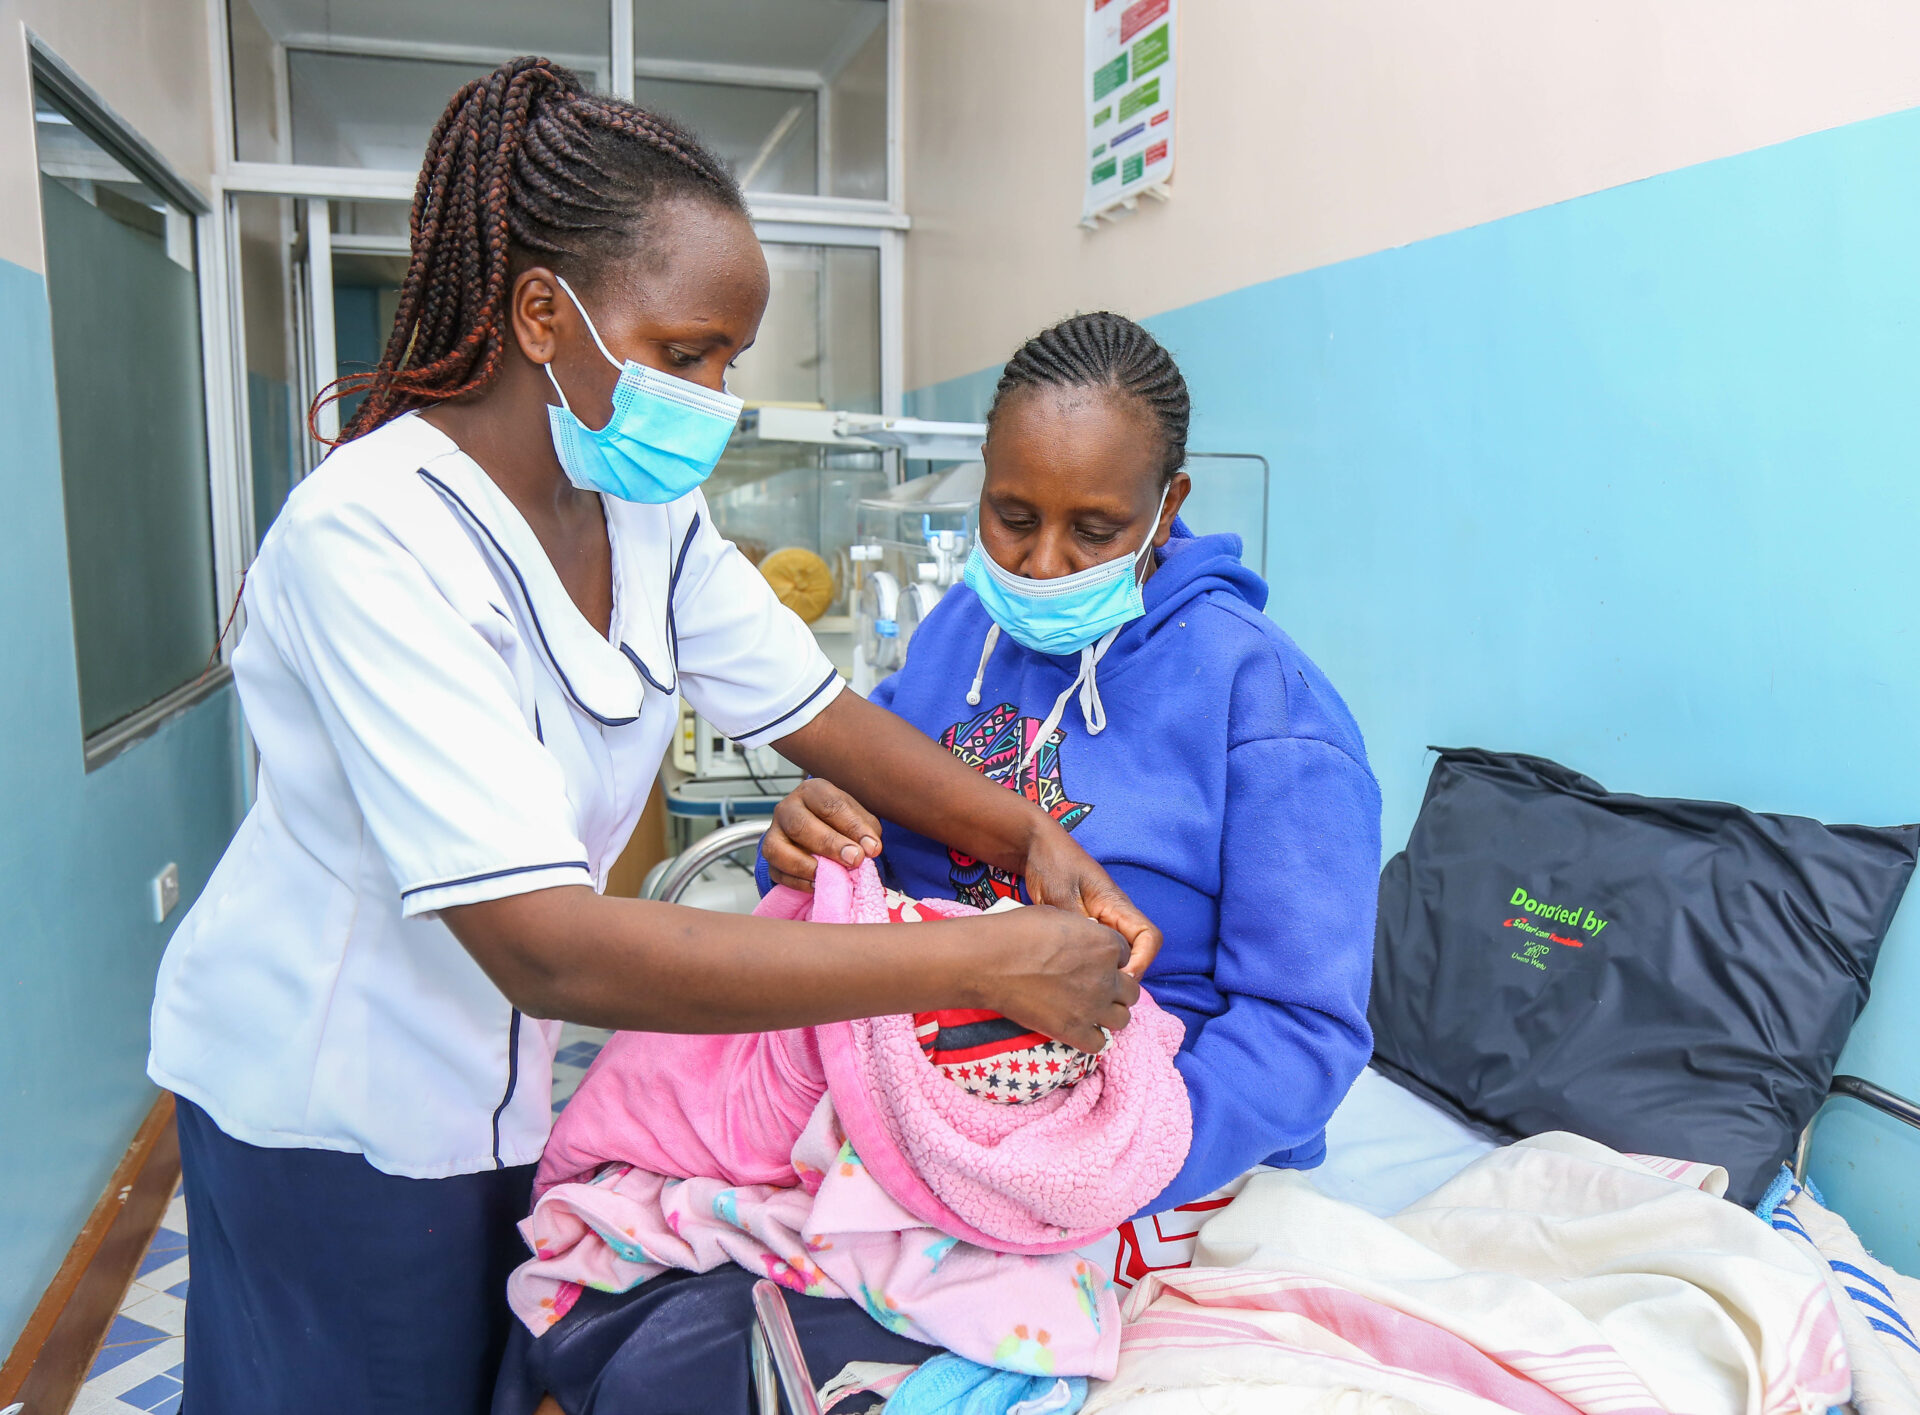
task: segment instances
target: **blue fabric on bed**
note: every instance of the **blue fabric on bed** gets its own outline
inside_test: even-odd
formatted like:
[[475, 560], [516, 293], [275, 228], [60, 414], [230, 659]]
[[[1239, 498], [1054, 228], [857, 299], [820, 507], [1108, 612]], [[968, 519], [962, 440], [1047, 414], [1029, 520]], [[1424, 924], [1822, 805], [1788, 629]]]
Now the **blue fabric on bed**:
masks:
[[944, 1353], [926, 1362], [900, 1385], [886, 1404], [887, 1415], [1006, 1415], [1017, 1410], [1045, 1411], [1047, 1415], [1073, 1415], [1085, 1403], [1088, 1381], [1083, 1377], [1035, 1376], [981, 1365], [951, 1353]]

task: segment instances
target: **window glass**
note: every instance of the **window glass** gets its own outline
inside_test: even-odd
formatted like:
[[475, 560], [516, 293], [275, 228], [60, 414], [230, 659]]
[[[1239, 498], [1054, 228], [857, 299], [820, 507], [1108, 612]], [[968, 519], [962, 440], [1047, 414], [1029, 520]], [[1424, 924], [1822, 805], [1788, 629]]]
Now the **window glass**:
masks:
[[830, 109], [827, 194], [843, 198], [882, 200], [887, 198], [887, 143], [888, 57], [886, 24], [876, 25], [843, 68], [831, 78], [828, 95]]
[[680, 119], [731, 164], [749, 192], [816, 195], [881, 200], [886, 198], [888, 4], [883, 0], [635, 0], [636, 100]]
[[642, 77], [635, 80], [635, 101], [646, 108], [676, 119], [731, 168], [744, 189], [750, 192], [811, 195], [819, 193], [819, 96], [815, 90], [702, 82]]
[[293, 50], [286, 55], [294, 163], [411, 171], [419, 169], [429, 135], [453, 94], [494, 65]]
[[[406, 205], [400, 202], [329, 202], [328, 279], [316, 281], [312, 261], [315, 248], [306, 225], [311, 208], [305, 200], [249, 195], [232, 197], [240, 240], [240, 285], [249, 460], [256, 536], [263, 538], [294, 484], [317, 464], [328, 450], [307, 431], [307, 410], [316, 393], [337, 376], [371, 370], [380, 361], [391, 331], [407, 264]], [[365, 394], [357, 394], [338, 405], [339, 423], [350, 420]], [[312, 303], [317, 291], [326, 298], [332, 321], [315, 320]]]
[[[336, 249], [333, 258], [333, 287], [336, 363], [339, 376], [367, 372], [378, 366], [392, 332], [409, 258], [404, 254]], [[357, 394], [341, 401], [339, 415], [342, 426], [352, 418], [365, 394]]]
[[771, 281], [769, 304], [754, 346], [738, 357], [729, 384], [750, 405], [773, 403], [862, 412], [880, 411], [879, 252], [872, 246], [836, 246], [771, 242], [764, 245]]
[[542, 54], [576, 70], [596, 90], [610, 86], [610, 0], [544, 0], [535, 6], [509, 0], [228, 0], [230, 62], [233, 74], [235, 156], [245, 159], [416, 171], [427, 139], [446, 102], [462, 84], [517, 54]]
[[250, 0], [228, 0], [229, 57], [232, 91], [234, 155], [243, 161], [284, 162], [290, 157], [283, 92], [284, 67], [278, 61], [274, 37], [261, 20]]
[[89, 738], [202, 674], [215, 641], [214, 572], [194, 215], [160, 193], [75, 115], [45, 94], [36, 93], [35, 116], [71, 586], [83, 729]]
[[298, 341], [297, 315], [301, 298], [293, 259], [299, 237], [297, 204], [292, 198], [264, 196], [232, 197], [239, 239], [238, 254], [247, 446], [256, 541], [263, 538], [295, 482], [315, 463], [315, 450], [304, 432], [303, 353]]

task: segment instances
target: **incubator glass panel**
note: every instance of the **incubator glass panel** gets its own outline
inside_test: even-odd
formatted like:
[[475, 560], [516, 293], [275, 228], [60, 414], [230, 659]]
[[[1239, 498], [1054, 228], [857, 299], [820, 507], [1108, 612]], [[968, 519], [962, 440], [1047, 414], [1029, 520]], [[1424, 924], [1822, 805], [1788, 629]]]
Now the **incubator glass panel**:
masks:
[[1233, 533], [1242, 537], [1242, 562], [1262, 576], [1267, 572], [1267, 515], [1270, 496], [1268, 462], [1256, 454], [1192, 454], [1185, 465], [1193, 486], [1182, 512], [1182, 519], [1196, 534]]
[[913, 632], [961, 577], [974, 537], [985, 466], [976, 460], [918, 476], [860, 501], [856, 514], [856, 540], [849, 552], [852, 581], [849, 597], [852, 620], [852, 685], [857, 692], [869, 693], [878, 682], [904, 665]]
[[748, 191], [877, 200], [887, 199], [888, 6], [885, 0], [634, 0], [637, 100], [680, 118], [731, 164]]
[[44, 94], [35, 92], [35, 127], [82, 728], [89, 738], [197, 678], [214, 645], [213, 558], [195, 216], [165, 196], [109, 133]]
[[[735, 437], [707, 487], [717, 529], [739, 545], [811, 623], [846, 615], [853, 574], [848, 553], [856, 535], [856, 503], [888, 485], [883, 455], [876, 451], [831, 449], [810, 444], [764, 441], [746, 432]], [[876, 247], [771, 243], [765, 246], [771, 277], [771, 296], [755, 345], [737, 360], [728, 381], [750, 410], [773, 405], [865, 412], [879, 411], [879, 267]], [[768, 558], [791, 548], [808, 554]]]
[[609, 0], [548, 0], [537, 6], [499, 0], [228, 0], [236, 156], [244, 160], [281, 161], [415, 171], [433, 123], [454, 91], [467, 80], [518, 54], [541, 53], [575, 69], [596, 89], [608, 88], [611, 70]]

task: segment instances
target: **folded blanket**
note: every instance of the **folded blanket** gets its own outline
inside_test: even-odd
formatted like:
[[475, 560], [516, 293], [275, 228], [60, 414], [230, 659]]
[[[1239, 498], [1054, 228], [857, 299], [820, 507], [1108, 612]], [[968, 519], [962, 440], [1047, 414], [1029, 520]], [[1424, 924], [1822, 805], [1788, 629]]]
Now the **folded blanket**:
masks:
[[1560, 1415], [1784, 1415], [1823, 1411], [1847, 1398], [1850, 1373], [1836, 1315], [1820, 1272], [1780, 1234], [1723, 1200], [1725, 1172], [1703, 1166], [1623, 1156], [1577, 1136], [1541, 1135], [1479, 1159], [1437, 1191], [1386, 1220], [1323, 1196], [1297, 1173], [1261, 1173], [1201, 1232], [1195, 1269], [1150, 1275], [1130, 1295], [1117, 1375], [1090, 1398], [1087, 1411], [1225, 1410], [1283, 1408]]
[[[1118, 1302], [1099, 1272], [1069, 1250], [1111, 1230], [1160, 1192], [1184, 1160], [1192, 1123], [1184, 1086], [1173, 1064], [1183, 1029], [1143, 995], [1132, 1022], [1084, 1079], [1018, 1106], [967, 1093], [929, 1061], [909, 1015], [735, 1037], [621, 1033], [609, 1041], [556, 1124], [536, 1178], [536, 1209], [521, 1228], [537, 1256], [515, 1273], [508, 1292], [516, 1313], [537, 1335], [567, 1310], [581, 1285], [620, 1292], [669, 1266], [701, 1271], [730, 1260], [800, 1291], [858, 1299], [882, 1323], [985, 1364], [1042, 1375], [1110, 1372], [1117, 1347]], [[821, 860], [814, 895], [776, 889], [757, 912], [774, 916], [863, 923], [887, 918], [885, 896], [870, 862], [854, 872]]]

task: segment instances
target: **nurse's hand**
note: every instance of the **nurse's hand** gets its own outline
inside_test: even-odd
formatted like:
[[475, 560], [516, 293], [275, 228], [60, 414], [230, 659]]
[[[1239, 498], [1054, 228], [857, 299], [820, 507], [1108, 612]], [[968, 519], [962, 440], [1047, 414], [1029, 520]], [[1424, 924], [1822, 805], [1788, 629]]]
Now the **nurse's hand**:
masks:
[[[881, 852], [881, 826], [877, 818], [841, 789], [822, 779], [813, 777], [789, 794], [777, 807], [760, 847], [773, 882], [810, 893], [818, 856], [839, 859], [850, 869]], [[1124, 971], [1137, 982], [1159, 951], [1163, 937], [1103, 870], [1063, 829], [1050, 823], [1035, 830], [1028, 844], [1023, 876], [1032, 901], [1086, 915], [1119, 933], [1130, 945]]]
[[982, 950], [984, 967], [977, 979], [983, 1006], [1088, 1054], [1100, 1052], [1108, 1040], [1101, 1030], [1117, 1033], [1128, 1024], [1131, 1008], [1141, 995], [1138, 982], [1118, 969], [1131, 950], [1126, 940], [1109, 928], [1073, 911], [1035, 906], [964, 922], [977, 929], [992, 924], [991, 942]]
[[823, 779], [810, 778], [788, 795], [775, 809], [769, 829], [762, 838], [761, 847], [772, 882], [811, 893], [817, 856], [838, 859], [851, 870], [865, 859], [877, 857], [882, 849], [880, 822], [849, 795]]

